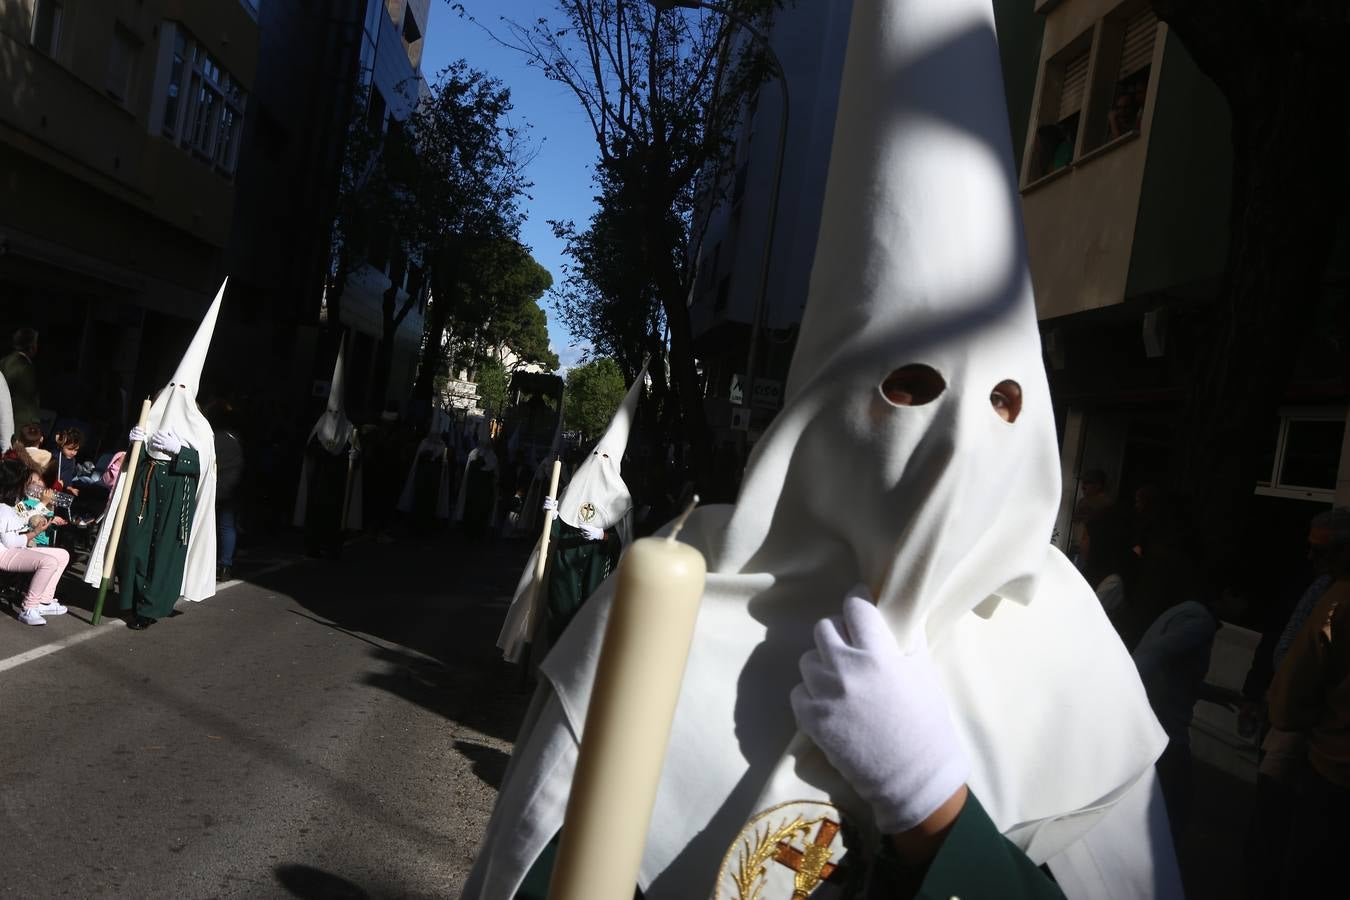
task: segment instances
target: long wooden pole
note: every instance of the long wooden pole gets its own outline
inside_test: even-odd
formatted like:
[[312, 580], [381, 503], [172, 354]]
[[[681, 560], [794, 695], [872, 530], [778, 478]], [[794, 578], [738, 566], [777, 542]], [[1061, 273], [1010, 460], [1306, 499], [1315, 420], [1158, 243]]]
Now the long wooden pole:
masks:
[[355, 462], [353, 454], [355, 450], [355, 433], [353, 432], [352, 441], [353, 445], [349, 449], [347, 454], [348, 464], [341, 513], [341, 519], [339, 527], [339, 534], [346, 534], [353, 483]]
[[[105, 599], [115, 568], [115, 559], [119, 545], [126, 512], [134, 484], [134, 478], [143, 442], [137, 441], [131, 443], [128, 456], [128, 464], [122, 470], [120, 476], [122, 488], [118, 505], [115, 511], [110, 535], [104, 556], [102, 577], [91, 621], [94, 626], [100, 623]], [[151, 408], [151, 400], [147, 398], [143, 402], [137, 426], [143, 431], [146, 429]]]
[[[532, 643], [534, 633], [547, 601], [547, 583], [545, 579], [552, 525], [556, 517], [556, 508], [545, 510], [541, 536], [538, 545], [538, 555], [536, 559], [530, 606], [530, 612], [526, 625], [525, 633]], [[556, 500], [561, 470], [561, 459], [555, 459], [552, 467], [549, 491], [547, 496], [551, 500]]]

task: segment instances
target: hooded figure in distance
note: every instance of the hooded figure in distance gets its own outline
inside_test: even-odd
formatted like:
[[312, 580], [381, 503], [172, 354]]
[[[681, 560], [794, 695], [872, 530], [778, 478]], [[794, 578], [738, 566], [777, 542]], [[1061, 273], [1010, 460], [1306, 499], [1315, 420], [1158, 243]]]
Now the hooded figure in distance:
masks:
[[[785, 405], [754, 450], [736, 504], [697, 509], [679, 537], [703, 552], [709, 570], [638, 879], [646, 900], [790, 896], [800, 859], [828, 859], [811, 900], [842, 898], [852, 873], [876, 868], [894, 831], [865, 776], [886, 772], [901, 746], [873, 746], [875, 769], [843, 768], [798, 700], [810, 658], [821, 664], [824, 640], [864, 610], [873, 647], [924, 668], [933, 736], [962, 765], [932, 768], [944, 798], [969, 790], [950, 842], [958, 854], [969, 849], [962, 829], [983, 834], [986, 853], [961, 865], [932, 865], [935, 876], [1011, 871], [1044, 879], [1030, 864], [1047, 863], [1070, 898], [1148, 897], [1166, 893], [1177, 877], [1152, 767], [1165, 742], [1130, 659], [1080, 574], [1050, 543], [1061, 483], [1055, 427], [1026, 260], [990, 0], [854, 0], [810, 292], [785, 392]], [[593, 595], [539, 669], [545, 678], [522, 731], [479, 856], [462, 895], [467, 900], [512, 897], [561, 826], [613, 592], [612, 578]], [[925, 896], [967, 895], [950, 884], [925, 885]], [[869, 731], [866, 711], [850, 722], [860, 745]], [[780, 849], [762, 835], [789, 827]]]
[[338, 348], [326, 409], [312, 428], [306, 445], [292, 523], [304, 529], [306, 552], [312, 556], [327, 555], [335, 559], [341, 555], [343, 535], [346, 530], [359, 531], [361, 527], [363, 488], [360, 461], [360, 437], [353, 424], [345, 415], [345, 335]]

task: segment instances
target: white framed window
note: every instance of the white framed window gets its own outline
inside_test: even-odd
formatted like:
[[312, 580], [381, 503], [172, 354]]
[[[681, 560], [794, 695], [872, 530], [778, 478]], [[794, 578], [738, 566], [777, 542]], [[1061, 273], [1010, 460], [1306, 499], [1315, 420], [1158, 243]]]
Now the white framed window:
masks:
[[168, 69], [162, 80], [162, 114], [160, 128], [161, 134], [228, 176], [235, 172], [247, 93], [242, 86], [205, 47], [180, 25], [174, 23], [161, 28], [162, 40], [172, 43], [163, 66]]
[[1254, 490], [1258, 495], [1333, 502], [1346, 425], [1346, 409], [1333, 408], [1301, 408], [1282, 411], [1271, 427], [1271, 436], [1262, 462], [1264, 474]]
[[65, 16], [65, 4], [60, 0], [35, 0], [32, 19], [30, 40], [33, 47], [44, 54], [54, 59], [58, 58], [61, 48], [62, 29]]

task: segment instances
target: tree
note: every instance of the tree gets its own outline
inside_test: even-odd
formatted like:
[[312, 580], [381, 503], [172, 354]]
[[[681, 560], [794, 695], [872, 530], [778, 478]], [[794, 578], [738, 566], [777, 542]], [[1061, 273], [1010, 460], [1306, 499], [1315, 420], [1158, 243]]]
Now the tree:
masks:
[[1151, 0], [1155, 11], [1228, 100], [1233, 164], [1227, 261], [1216, 297], [1187, 314], [1180, 336], [1185, 354], [1193, 359], [1178, 485], [1191, 493], [1202, 521], [1207, 562], [1224, 570], [1240, 550], [1232, 532], [1259, 476], [1258, 448], [1264, 443], [1295, 364], [1315, 325], [1327, 265], [1347, 202], [1346, 154], [1350, 121], [1350, 79], [1344, 49], [1350, 43], [1350, 3], [1345, 0], [1240, 0]]
[[459, 242], [446, 252], [455, 254], [454, 262], [440, 265], [435, 304], [444, 302], [439, 327], [450, 335], [448, 341], [444, 339], [435, 362], [452, 357], [458, 367], [476, 370], [489, 355], [501, 363], [504, 345], [518, 354], [512, 369], [531, 361], [551, 370], [560, 365], [557, 356], [549, 349], [545, 314], [536, 302], [552, 284], [551, 274], [536, 262], [524, 246], [511, 239], [491, 239], [472, 242]]
[[508, 379], [505, 369], [497, 359], [487, 359], [477, 369], [477, 390], [480, 406], [491, 416], [500, 417], [504, 412], [508, 389]]
[[[530, 185], [523, 173], [527, 160], [520, 131], [509, 125], [510, 92], [498, 81], [460, 61], [444, 70], [436, 88], [406, 123], [409, 144], [417, 153], [407, 161], [406, 181], [412, 184], [416, 210], [408, 221], [410, 238], [421, 248], [433, 289], [428, 308], [421, 363], [413, 394], [414, 407], [429, 411], [436, 377], [444, 359], [446, 327], [456, 314], [472, 319], [460, 306], [471, 300], [496, 296], [482, 287], [490, 281], [475, 267], [487, 261], [495, 265], [504, 247], [515, 243], [523, 216], [518, 202]], [[524, 265], [515, 254], [517, 268]], [[535, 296], [547, 289], [546, 281]]]
[[627, 390], [623, 374], [614, 360], [609, 358], [599, 358], [569, 370], [564, 395], [564, 421], [568, 430], [578, 430], [586, 441], [597, 439], [603, 433], [623, 400]]
[[[680, 406], [685, 434], [693, 450], [695, 481], [706, 482], [710, 475], [711, 434], [703, 411], [703, 391], [695, 360], [687, 304], [693, 278], [691, 245], [699, 187], [718, 189], [730, 158], [731, 136], [748, 99], [766, 77], [766, 65], [758, 43], [739, 39], [739, 26], [725, 15], [679, 9], [660, 11], [646, 3], [629, 0], [556, 0], [560, 23], [541, 18], [531, 25], [509, 23], [509, 45], [522, 52], [550, 78], [568, 87], [582, 105], [597, 141], [603, 200], [616, 200], [636, 239], [624, 244], [628, 269], [644, 273], [669, 331], [669, 365]], [[727, 6], [749, 20], [763, 18], [779, 5], [779, 0], [732, 0]], [[665, 365], [654, 373], [660, 383]]]

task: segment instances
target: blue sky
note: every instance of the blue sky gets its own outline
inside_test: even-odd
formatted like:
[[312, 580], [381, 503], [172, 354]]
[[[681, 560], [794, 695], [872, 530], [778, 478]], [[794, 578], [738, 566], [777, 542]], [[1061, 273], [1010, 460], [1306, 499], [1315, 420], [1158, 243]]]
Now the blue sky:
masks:
[[[446, 0], [432, 0], [422, 62], [423, 72], [433, 83], [438, 72], [458, 58], [501, 79], [512, 91], [514, 125], [530, 125], [528, 133], [538, 152], [528, 171], [534, 186], [525, 205], [529, 216], [521, 235], [536, 259], [560, 281], [564, 259], [562, 243], [554, 238], [547, 223], [548, 219], [571, 219], [582, 225], [594, 209], [591, 169], [597, 154], [593, 133], [578, 101], [565, 87], [547, 80], [539, 70], [527, 66], [522, 54], [497, 44], [479, 25], [459, 15]], [[555, 12], [550, 0], [462, 0], [467, 14], [502, 37], [509, 36], [499, 19], [503, 16], [525, 23]], [[573, 340], [558, 323], [547, 296], [541, 302], [548, 316], [550, 339], [565, 368], [576, 362], [582, 348], [571, 346]]]

